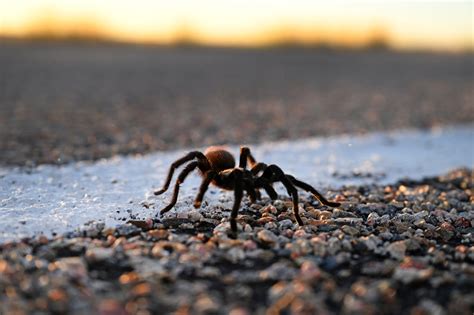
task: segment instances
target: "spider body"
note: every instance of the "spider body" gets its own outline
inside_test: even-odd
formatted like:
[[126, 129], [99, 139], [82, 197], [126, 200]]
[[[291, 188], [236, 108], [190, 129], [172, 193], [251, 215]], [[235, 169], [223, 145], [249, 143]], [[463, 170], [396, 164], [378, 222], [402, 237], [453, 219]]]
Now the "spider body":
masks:
[[[239, 162], [239, 167], [235, 167], [235, 160], [231, 153], [220, 147], [209, 147], [204, 153], [197, 151], [192, 151], [181, 158], [172, 163], [162, 189], [155, 191], [154, 195], [160, 195], [168, 189], [175, 170], [183, 164], [188, 163], [178, 176], [170, 204], [161, 210], [160, 215], [168, 211], [176, 204], [180, 186], [190, 172], [198, 169], [202, 179], [198, 194], [194, 202], [195, 209], [200, 207], [204, 196], [210, 184], [226, 190], [234, 190], [234, 201], [230, 221], [233, 234], [237, 233], [236, 218], [240, 205], [245, 190], [253, 203], [260, 198], [260, 189], [264, 189], [271, 199], [275, 200], [278, 196], [272, 185], [276, 182], [282, 182], [292, 199], [294, 215], [296, 220], [300, 226], [304, 225], [299, 213], [297, 187], [309, 192], [324, 205], [333, 207], [341, 205], [339, 203], [326, 200], [316, 189], [290, 175], [286, 174], [276, 165], [267, 165], [263, 163], [257, 163], [248, 147], [241, 147]], [[251, 167], [247, 170], [247, 162]]]
[[209, 162], [212, 169], [218, 172], [226, 170], [232, 170], [235, 166], [235, 160], [232, 154], [224, 149], [219, 147], [213, 147], [208, 147], [204, 153]]

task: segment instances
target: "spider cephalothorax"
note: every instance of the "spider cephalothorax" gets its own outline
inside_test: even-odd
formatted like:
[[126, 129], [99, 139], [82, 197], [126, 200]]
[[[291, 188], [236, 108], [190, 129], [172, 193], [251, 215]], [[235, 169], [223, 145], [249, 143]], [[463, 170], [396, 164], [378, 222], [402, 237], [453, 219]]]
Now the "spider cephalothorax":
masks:
[[[209, 147], [204, 153], [197, 151], [193, 151], [172, 163], [166, 180], [162, 189], [154, 192], [155, 195], [159, 195], [165, 192], [168, 188], [174, 173], [175, 169], [185, 163], [189, 162], [179, 175], [175, 185], [172, 199], [169, 205], [161, 210], [160, 214], [167, 212], [176, 204], [180, 186], [184, 181], [188, 174], [197, 168], [203, 178], [199, 191], [194, 203], [195, 208], [199, 208], [208, 187], [211, 183], [220, 188], [228, 190], [233, 190], [235, 198], [230, 220], [232, 232], [235, 234], [237, 230], [236, 218], [243, 194], [245, 190], [253, 203], [260, 198], [260, 189], [264, 189], [272, 200], [277, 199], [277, 194], [272, 185], [275, 182], [281, 182], [285, 187], [293, 201], [293, 208], [295, 219], [301, 227], [304, 224], [299, 214], [297, 186], [313, 194], [322, 204], [333, 207], [339, 206], [339, 203], [326, 200], [316, 189], [290, 175], [286, 174], [276, 165], [267, 165], [263, 163], [257, 163], [250, 151], [248, 147], [242, 147], [240, 151], [239, 167], [235, 167], [235, 160], [231, 153], [220, 147]], [[250, 165], [250, 170], [247, 169], [247, 161]]]

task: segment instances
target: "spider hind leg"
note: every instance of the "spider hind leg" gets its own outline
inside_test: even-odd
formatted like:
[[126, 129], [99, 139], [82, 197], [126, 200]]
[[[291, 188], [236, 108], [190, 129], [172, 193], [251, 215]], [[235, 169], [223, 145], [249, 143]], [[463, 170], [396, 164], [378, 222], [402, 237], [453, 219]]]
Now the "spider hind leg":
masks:
[[261, 177], [265, 178], [272, 182], [280, 181], [285, 187], [289, 194], [292, 198], [293, 204], [293, 210], [295, 218], [299, 225], [303, 226], [304, 224], [299, 214], [299, 200], [298, 193], [296, 188], [291, 181], [277, 165], [272, 164], [267, 167], [264, 171]]
[[285, 176], [296, 186], [302, 189], [311, 193], [317, 200], [321, 202], [321, 204], [332, 207], [337, 207], [341, 205], [339, 204], [341, 203], [328, 201], [325, 197], [320, 194], [315, 188], [308, 184], [297, 179], [294, 176], [288, 175]]
[[270, 198], [270, 199], [275, 200], [279, 197], [278, 196], [276, 192], [270, 183], [268, 179], [263, 177], [260, 177], [256, 179], [255, 184], [256, 187], [260, 188], [260, 187], [264, 189]]

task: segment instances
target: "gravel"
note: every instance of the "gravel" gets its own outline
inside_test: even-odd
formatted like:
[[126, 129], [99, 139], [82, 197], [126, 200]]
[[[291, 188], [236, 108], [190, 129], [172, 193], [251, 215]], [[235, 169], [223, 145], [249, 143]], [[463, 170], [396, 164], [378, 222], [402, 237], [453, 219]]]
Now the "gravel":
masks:
[[190, 210], [187, 216], [174, 217], [172, 213], [156, 223], [136, 221], [114, 228], [107, 228], [102, 224], [89, 224], [87, 228], [49, 239], [43, 236], [0, 244], [0, 314], [167, 314], [333, 314], [473, 314], [474, 303], [474, 172], [468, 169], [459, 169], [438, 177], [415, 181], [403, 181], [390, 185], [347, 186], [327, 193], [330, 198], [343, 203], [338, 209], [331, 209], [320, 205], [310, 196], [302, 194], [300, 212], [306, 225], [299, 228], [294, 222], [290, 200], [282, 199], [273, 202], [266, 198], [253, 205], [245, 201], [238, 218], [240, 232], [237, 239], [230, 238], [229, 211], [209, 209], [201, 212]]

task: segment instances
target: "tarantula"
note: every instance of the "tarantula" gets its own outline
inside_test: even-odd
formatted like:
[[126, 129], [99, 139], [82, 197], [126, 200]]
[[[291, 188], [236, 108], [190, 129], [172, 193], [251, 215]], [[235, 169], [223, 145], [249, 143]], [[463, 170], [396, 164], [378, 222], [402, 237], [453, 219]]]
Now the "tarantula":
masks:
[[[239, 167], [235, 168], [235, 160], [231, 153], [219, 147], [208, 147], [205, 152], [193, 151], [172, 163], [165, 182], [163, 188], [154, 192], [155, 195], [160, 195], [168, 189], [175, 170], [183, 164], [189, 162], [178, 176], [170, 204], [161, 210], [160, 214], [167, 213], [176, 203], [180, 186], [184, 181], [188, 174], [197, 168], [203, 178], [198, 194], [194, 202], [194, 208], [200, 208], [205, 193], [211, 183], [219, 188], [227, 190], [234, 190], [234, 202], [230, 219], [232, 233], [236, 236], [237, 230], [236, 218], [245, 189], [253, 204], [260, 198], [260, 189], [264, 189], [271, 199], [275, 200], [278, 196], [272, 185], [275, 182], [281, 182], [292, 198], [294, 215], [296, 220], [300, 226], [304, 225], [299, 213], [297, 187], [309, 192], [324, 205], [336, 207], [341, 203], [328, 201], [314, 188], [290, 175], [286, 174], [276, 165], [267, 165], [261, 162], [257, 163], [248, 147], [241, 147], [240, 154]], [[250, 165], [250, 170], [247, 169], [247, 161]]]

